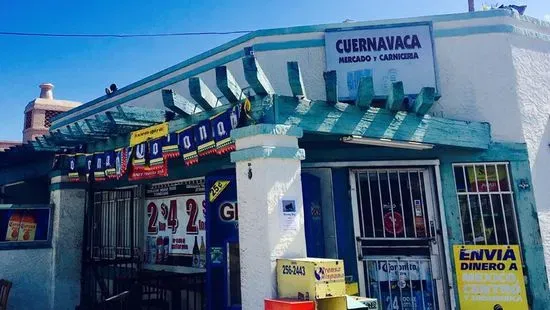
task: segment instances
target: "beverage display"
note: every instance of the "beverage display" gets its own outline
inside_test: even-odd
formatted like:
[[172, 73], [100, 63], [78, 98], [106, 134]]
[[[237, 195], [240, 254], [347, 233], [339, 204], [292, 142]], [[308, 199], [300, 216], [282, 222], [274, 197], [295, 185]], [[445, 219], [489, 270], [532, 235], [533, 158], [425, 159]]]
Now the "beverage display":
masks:
[[21, 221], [21, 217], [19, 213], [13, 213], [10, 217], [8, 222], [5, 241], [17, 241], [19, 236]]
[[199, 252], [199, 267], [201, 268], [205, 268], [206, 264], [206, 249], [203, 236], [201, 236], [201, 242]]
[[195, 236], [194, 241], [194, 243], [192, 255], [192, 267], [199, 268], [200, 264], [200, 252], [197, 239], [197, 236]]
[[166, 235], [163, 239], [163, 245], [164, 251], [163, 262], [168, 262], [169, 250], [170, 238], [167, 236]]
[[35, 237], [37, 224], [34, 217], [31, 215], [24, 215], [21, 220], [20, 229], [19, 227], [18, 241], [31, 241], [35, 240]]
[[161, 263], [164, 257], [164, 252], [163, 239], [160, 235], [156, 240], [157, 250], [156, 262], [157, 264]]

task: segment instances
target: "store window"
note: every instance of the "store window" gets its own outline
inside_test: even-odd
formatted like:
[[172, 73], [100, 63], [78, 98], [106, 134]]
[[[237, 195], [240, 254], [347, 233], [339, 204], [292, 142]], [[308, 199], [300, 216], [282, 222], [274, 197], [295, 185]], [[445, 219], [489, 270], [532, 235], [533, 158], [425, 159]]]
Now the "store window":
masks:
[[476, 244], [495, 245], [518, 244], [518, 235], [514, 199], [509, 171], [508, 163], [473, 163], [469, 164], [453, 164], [457, 197], [460, 213], [464, 244]]
[[22, 205], [0, 204], [0, 249], [35, 248], [49, 247], [51, 244], [52, 205]]

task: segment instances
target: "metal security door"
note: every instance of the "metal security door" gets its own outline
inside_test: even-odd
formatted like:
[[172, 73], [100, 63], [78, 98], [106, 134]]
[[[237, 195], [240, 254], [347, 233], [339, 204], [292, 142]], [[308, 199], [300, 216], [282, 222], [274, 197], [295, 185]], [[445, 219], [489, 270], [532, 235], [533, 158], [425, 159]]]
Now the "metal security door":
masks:
[[373, 169], [353, 170], [350, 175], [354, 210], [354, 226], [356, 235], [358, 258], [358, 265], [361, 294], [368, 297], [378, 298], [381, 309], [401, 310], [446, 309], [446, 291], [443, 285], [445, 278], [442, 272], [443, 260], [443, 253], [437, 210], [435, 206], [432, 178], [428, 168], [383, 168]]

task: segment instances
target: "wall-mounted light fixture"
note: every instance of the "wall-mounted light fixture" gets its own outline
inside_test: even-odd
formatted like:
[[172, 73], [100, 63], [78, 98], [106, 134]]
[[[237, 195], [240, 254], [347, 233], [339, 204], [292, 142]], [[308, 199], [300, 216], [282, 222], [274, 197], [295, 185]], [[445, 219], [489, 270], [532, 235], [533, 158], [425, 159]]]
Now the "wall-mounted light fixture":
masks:
[[369, 138], [358, 136], [349, 136], [341, 138], [341, 142], [364, 145], [379, 146], [397, 148], [417, 150], [423, 150], [432, 149], [435, 145], [416, 142], [393, 141], [389, 139], [377, 139]]

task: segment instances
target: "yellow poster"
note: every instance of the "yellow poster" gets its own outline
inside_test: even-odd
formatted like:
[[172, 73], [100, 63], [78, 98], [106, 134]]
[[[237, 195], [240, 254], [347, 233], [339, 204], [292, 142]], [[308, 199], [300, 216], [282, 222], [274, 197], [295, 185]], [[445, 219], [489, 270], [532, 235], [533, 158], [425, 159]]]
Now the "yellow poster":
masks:
[[455, 268], [461, 309], [491, 310], [498, 309], [513, 310], [528, 309], [519, 245], [454, 245]]
[[149, 140], [157, 139], [168, 135], [169, 131], [168, 124], [167, 122], [152, 126], [135, 131], [131, 132], [130, 141], [130, 146], [132, 146], [145, 142]]

